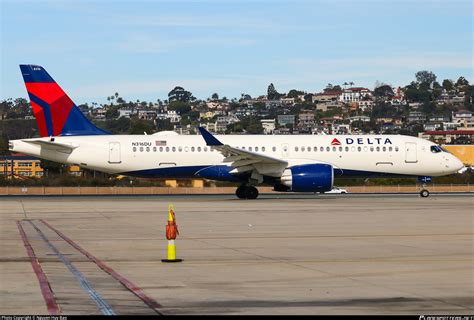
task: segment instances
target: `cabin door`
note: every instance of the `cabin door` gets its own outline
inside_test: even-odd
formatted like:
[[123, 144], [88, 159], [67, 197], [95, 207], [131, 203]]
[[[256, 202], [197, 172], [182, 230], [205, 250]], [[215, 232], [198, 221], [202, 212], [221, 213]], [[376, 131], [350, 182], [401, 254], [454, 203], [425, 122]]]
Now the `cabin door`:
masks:
[[109, 145], [109, 163], [114, 164], [122, 163], [121, 162], [121, 153], [120, 142], [110, 142]]
[[405, 145], [406, 156], [405, 161], [407, 163], [416, 163], [417, 161], [417, 144], [412, 142], [406, 142]]

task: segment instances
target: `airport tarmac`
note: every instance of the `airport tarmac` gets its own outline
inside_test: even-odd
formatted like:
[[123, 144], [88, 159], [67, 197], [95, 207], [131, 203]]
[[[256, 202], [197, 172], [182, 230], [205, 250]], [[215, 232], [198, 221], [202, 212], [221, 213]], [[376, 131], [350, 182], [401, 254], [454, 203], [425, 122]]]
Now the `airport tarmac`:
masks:
[[[474, 197], [470, 195], [433, 195], [428, 198], [406, 195], [263, 195], [257, 200], [236, 200], [233, 195], [94, 197], [5, 197], [0, 199], [0, 314], [312, 314], [474, 314]], [[174, 204], [180, 234], [176, 242], [178, 258], [184, 259], [182, 263], [167, 264], [160, 262], [166, 255], [165, 229], [168, 203]]]

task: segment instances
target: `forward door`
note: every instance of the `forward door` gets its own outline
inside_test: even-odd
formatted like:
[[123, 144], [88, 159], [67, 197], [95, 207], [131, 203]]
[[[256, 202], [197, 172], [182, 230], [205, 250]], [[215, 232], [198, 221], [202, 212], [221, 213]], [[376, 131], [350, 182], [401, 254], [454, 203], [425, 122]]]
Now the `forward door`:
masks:
[[406, 155], [405, 162], [408, 163], [416, 163], [417, 161], [417, 144], [412, 142], [409, 142], [405, 143], [405, 149]]

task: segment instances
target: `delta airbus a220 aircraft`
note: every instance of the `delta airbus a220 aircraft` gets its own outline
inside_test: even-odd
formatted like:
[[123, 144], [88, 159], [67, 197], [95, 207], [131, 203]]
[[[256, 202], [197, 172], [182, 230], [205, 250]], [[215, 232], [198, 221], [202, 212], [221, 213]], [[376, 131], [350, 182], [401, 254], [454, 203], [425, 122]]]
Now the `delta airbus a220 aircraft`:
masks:
[[[441, 176], [457, 172], [464, 167], [460, 160], [432, 142], [410, 136], [394, 135], [228, 135], [214, 136], [203, 128], [199, 128], [201, 135], [179, 135], [173, 132], [160, 132], [150, 135], [111, 135], [92, 124], [52, 78], [40, 65], [20, 65], [41, 138], [10, 140], [9, 150], [67, 164], [77, 164], [84, 168], [102, 171], [107, 173], [150, 178], [201, 178], [241, 183], [236, 192], [237, 197], [243, 199], [255, 199], [258, 195], [257, 184], [273, 185], [276, 191], [311, 192], [323, 192], [332, 190], [335, 175], [368, 177], [389, 175], [402, 176], [417, 176], [426, 182], [432, 176]], [[421, 196], [429, 196], [428, 190], [422, 189]]]

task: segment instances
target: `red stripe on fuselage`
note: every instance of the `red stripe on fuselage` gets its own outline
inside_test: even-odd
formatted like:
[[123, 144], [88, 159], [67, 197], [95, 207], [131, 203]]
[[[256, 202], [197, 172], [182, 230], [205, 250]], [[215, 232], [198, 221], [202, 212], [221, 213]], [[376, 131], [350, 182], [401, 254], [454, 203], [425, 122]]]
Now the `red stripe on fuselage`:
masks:
[[30, 102], [33, 109], [34, 116], [35, 116], [39, 131], [41, 137], [46, 137], [48, 136], [48, 132], [45, 117], [43, 108], [31, 101]]

